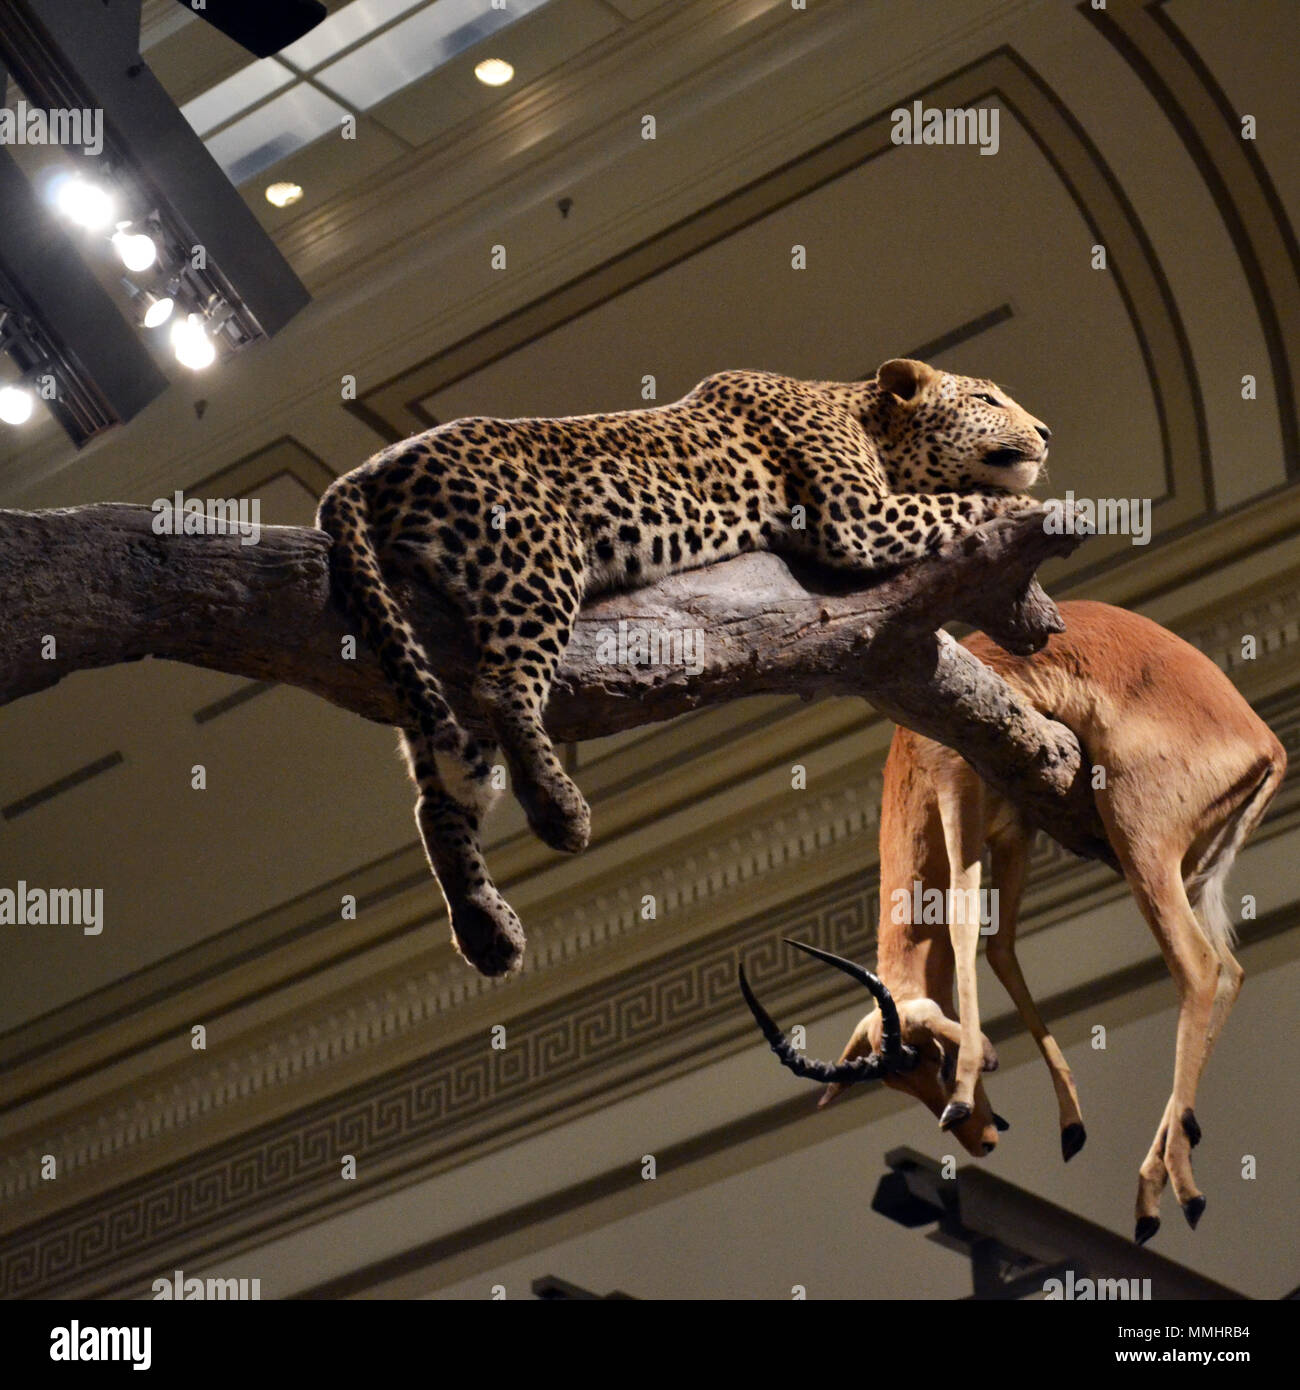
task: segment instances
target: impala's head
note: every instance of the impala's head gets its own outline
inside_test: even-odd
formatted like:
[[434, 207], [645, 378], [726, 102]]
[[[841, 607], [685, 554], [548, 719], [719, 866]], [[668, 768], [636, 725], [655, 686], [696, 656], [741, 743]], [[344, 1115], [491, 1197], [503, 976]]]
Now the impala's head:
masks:
[[[916, 999], [896, 1003], [879, 978], [849, 961], [792, 940], [794, 946], [844, 971], [865, 986], [878, 1005], [858, 1023], [838, 1063], [814, 1062], [796, 1052], [754, 996], [741, 969], [740, 987], [757, 1023], [784, 1066], [805, 1078], [827, 1083], [818, 1107], [825, 1107], [850, 1084], [875, 1080], [920, 1099], [969, 1153], [980, 1158], [996, 1148], [999, 1132], [1009, 1126], [992, 1111], [981, 1080], [976, 1085], [971, 1109], [954, 1103], [960, 1025], [946, 1016], [934, 1000]], [[981, 1035], [983, 1049], [982, 1070], [996, 1069], [997, 1057], [988, 1039]]]
[[1047, 458], [1050, 430], [993, 382], [948, 373], [911, 359], [892, 359], [878, 368], [869, 407], [883, 462], [897, 490], [920, 492], [962, 490], [977, 484], [1020, 493], [1033, 486]]

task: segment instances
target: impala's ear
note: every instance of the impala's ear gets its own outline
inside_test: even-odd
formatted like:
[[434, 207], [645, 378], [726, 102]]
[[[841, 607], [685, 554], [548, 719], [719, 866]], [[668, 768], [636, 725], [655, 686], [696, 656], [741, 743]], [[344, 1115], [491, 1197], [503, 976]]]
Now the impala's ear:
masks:
[[940, 374], [925, 363], [911, 359], [893, 359], [881, 365], [876, 375], [876, 381], [879, 386], [901, 400], [910, 401], [919, 395], [930, 382]]

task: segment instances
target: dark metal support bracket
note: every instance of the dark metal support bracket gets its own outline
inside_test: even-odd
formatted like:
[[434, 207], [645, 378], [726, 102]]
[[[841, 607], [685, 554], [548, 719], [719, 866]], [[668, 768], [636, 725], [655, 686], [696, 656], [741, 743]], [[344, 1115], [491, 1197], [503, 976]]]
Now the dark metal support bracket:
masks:
[[938, 1162], [909, 1148], [897, 1148], [885, 1155], [890, 1171], [880, 1180], [871, 1209], [909, 1228], [936, 1224], [930, 1238], [971, 1258], [974, 1299], [1015, 1299], [1042, 1292], [1046, 1280], [1051, 1278], [1130, 1279], [1149, 1280], [1152, 1299], [1240, 1300], [1245, 1296], [970, 1164], [959, 1168], [952, 1179], [944, 1178]]

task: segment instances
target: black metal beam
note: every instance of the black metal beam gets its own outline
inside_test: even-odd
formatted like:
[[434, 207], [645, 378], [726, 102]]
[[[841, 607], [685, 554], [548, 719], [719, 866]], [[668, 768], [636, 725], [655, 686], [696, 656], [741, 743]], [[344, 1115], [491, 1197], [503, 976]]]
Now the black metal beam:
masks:
[[270, 56], [295, 42], [327, 17], [326, 6], [319, 0], [207, 0], [202, 9], [195, 9], [191, 0], [176, 0], [187, 9], [259, 58]]
[[543, 1276], [532, 1281], [531, 1289], [536, 1298], [547, 1301], [635, 1300], [635, 1296], [616, 1290], [604, 1295], [598, 1294], [555, 1276]]
[[1239, 1300], [1245, 1296], [970, 1164], [958, 1169], [953, 1179], [944, 1179], [938, 1162], [909, 1148], [898, 1148], [885, 1155], [891, 1171], [879, 1183], [871, 1208], [910, 1228], [938, 1222], [935, 1240], [971, 1255], [976, 1298], [1019, 1297], [1042, 1288], [1045, 1280], [1072, 1269], [1076, 1278], [1149, 1280], [1154, 1299]]
[[214, 287], [235, 307], [246, 337], [272, 336], [310, 301], [308, 292], [139, 54], [139, 0], [6, 0], [0, 7], [0, 57], [32, 103], [52, 109], [100, 109], [103, 113], [106, 158], [139, 193], [142, 211], [155, 207], [184, 247], [203, 246]]

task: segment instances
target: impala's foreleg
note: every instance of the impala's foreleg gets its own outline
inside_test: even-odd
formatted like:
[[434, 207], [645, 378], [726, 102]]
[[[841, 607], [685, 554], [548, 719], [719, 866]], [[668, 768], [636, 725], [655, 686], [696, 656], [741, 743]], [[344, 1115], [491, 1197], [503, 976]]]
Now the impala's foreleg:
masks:
[[1028, 989], [1014, 949], [1019, 909], [1026, 878], [1031, 837], [1018, 826], [992, 839], [990, 886], [997, 891], [998, 914], [995, 932], [989, 936], [986, 949], [989, 965], [1007, 992], [1021, 1018], [1031, 1032], [1048, 1067], [1057, 1098], [1063, 1159], [1067, 1161], [1082, 1149], [1086, 1135], [1073, 1076], [1057, 1042], [1049, 1032]]
[[963, 762], [937, 787], [937, 798], [948, 862], [948, 925], [953, 950], [961, 1040], [957, 1061], [955, 1090], [941, 1117], [941, 1128], [947, 1130], [972, 1114], [980, 1072], [997, 1068], [996, 1054], [986, 1044], [980, 1029], [976, 974], [976, 958], [981, 922], [979, 895], [982, 853], [985, 840], [986, 791], [983, 782]]

